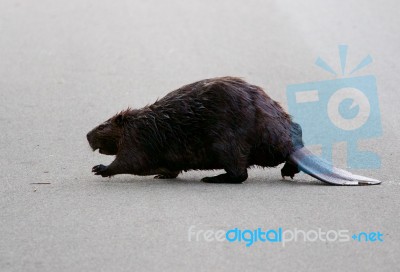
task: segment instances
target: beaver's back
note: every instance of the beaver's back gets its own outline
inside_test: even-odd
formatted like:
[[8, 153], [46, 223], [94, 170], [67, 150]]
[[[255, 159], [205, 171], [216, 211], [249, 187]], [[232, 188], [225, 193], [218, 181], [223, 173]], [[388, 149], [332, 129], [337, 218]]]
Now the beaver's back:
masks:
[[222, 156], [227, 150], [238, 149], [249, 150], [248, 159], [248, 165], [256, 164], [266, 166], [273, 166], [283, 162], [285, 156], [292, 152], [290, 136], [290, 130], [291, 120], [289, 115], [259, 87], [250, 84], [238, 78], [230, 77], [217, 78], [202, 80], [182, 87], [170, 93], [149, 107], [157, 114], [158, 128], [166, 128], [164, 135], [167, 145], [162, 153], [165, 162], [171, 161], [170, 168], [178, 161], [189, 164], [186, 168], [208, 169], [219, 168], [218, 162], [223, 160]]

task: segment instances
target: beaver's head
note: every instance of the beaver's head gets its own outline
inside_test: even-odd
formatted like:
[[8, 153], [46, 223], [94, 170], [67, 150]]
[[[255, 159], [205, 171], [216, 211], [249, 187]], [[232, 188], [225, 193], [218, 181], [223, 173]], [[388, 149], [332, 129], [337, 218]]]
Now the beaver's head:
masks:
[[124, 117], [125, 119], [124, 113], [121, 113], [114, 116], [108, 120], [96, 127], [87, 134], [87, 139], [91, 148], [95, 151], [95, 150], [99, 149], [99, 153], [107, 155], [116, 155], [118, 152], [120, 140], [122, 135], [123, 129]]

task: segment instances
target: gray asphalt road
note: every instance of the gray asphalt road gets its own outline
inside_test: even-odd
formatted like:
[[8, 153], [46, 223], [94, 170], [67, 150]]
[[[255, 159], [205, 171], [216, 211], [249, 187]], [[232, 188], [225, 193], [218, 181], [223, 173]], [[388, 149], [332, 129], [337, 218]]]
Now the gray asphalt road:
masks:
[[[399, 268], [399, 202], [400, 184], [398, 180], [399, 121], [398, 90], [400, 32], [399, 5], [397, 1], [115, 1], [21, 1], [1, 0], [0, 5], [0, 162], [1, 168], [0, 271], [242, 271], [263, 270], [334, 271], [394, 271]], [[339, 187], [325, 186], [304, 174], [298, 175], [294, 181], [281, 181], [279, 169], [252, 169], [248, 180], [243, 185], [212, 185], [199, 182], [200, 178], [214, 173], [202, 172], [186, 172], [176, 180], [154, 180], [150, 177], [119, 176], [106, 180], [92, 175], [90, 169], [94, 164], [108, 163], [113, 159], [90, 151], [85, 135], [93, 127], [127, 106], [142, 107], [181, 85], [204, 78], [227, 75], [240, 76], [253, 83], [264, 87], [272, 97], [287, 107], [285, 91], [287, 85], [336, 78], [313, 64], [319, 55], [339, 70], [337, 44], [349, 44], [348, 64], [353, 66], [369, 53], [375, 61], [358, 74], [373, 74], [377, 80], [383, 132], [382, 137], [361, 141], [360, 145], [379, 154], [382, 161], [381, 169], [355, 171], [382, 180], [383, 185], [370, 187]], [[384, 242], [317, 242], [265, 243], [259, 242], [247, 248], [244, 243], [193, 241], [189, 241], [190, 225], [196, 234], [200, 230], [256, 229], [319, 230], [347, 230], [351, 233], [379, 231], [384, 234]], [[343, 146], [339, 145], [336, 160], [337, 165], [346, 166]]]

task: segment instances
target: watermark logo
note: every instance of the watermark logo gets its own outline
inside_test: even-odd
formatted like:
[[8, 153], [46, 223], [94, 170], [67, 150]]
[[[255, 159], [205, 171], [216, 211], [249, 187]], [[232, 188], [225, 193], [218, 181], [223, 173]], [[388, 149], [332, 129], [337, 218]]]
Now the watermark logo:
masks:
[[269, 243], [280, 244], [284, 247], [286, 244], [296, 242], [367, 242], [372, 243], [384, 241], [383, 237], [384, 235], [379, 231], [352, 233], [348, 230], [344, 229], [338, 230], [324, 230], [320, 228], [308, 230], [304, 230], [296, 228], [292, 229], [285, 229], [281, 227], [269, 229], [260, 228], [252, 229], [247, 229], [233, 228], [226, 230], [200, 229], [193, 225], [188, 228], [188, 242], [224, 242], [244, 244], [247, 248], [257, 243]]
[[322, 149], [321, 157], [332, 163], [332, 151], [334, 143], [347, 142], [347, 166], [351, 168], [365, 169], [370, 168], [379, 168], [381, 164], [380, 157], [371, 151], [360, 151], [356, 142], [361, 139], [368, 139], [381, 136], [382, 132], [376, 81], [375, 77], [371, 75], [353, 77], [354, 74], [372, 62], [372, 58], [369, 54], [354, 68], [348, 71], [346, 65], [348, 45], [339, 45], [339, 55], [341, 67], [341, 74], [333, 70], [322, 58], [318, 57], [315, 64], [336, 77], [336, 79], [291, 85], [287, 86], [286, 90], [289, 112], [294, 118], [295, 122], [299, 123], [303, 129], [303, 140], [308, 145], [319, 145]]

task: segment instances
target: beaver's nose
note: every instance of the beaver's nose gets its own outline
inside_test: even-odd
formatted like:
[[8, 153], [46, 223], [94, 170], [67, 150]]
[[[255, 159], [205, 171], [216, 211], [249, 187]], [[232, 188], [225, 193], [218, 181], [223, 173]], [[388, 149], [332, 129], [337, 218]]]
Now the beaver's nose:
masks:
[[90, 131], [86, 136], [88, 141], [90, 142]]

